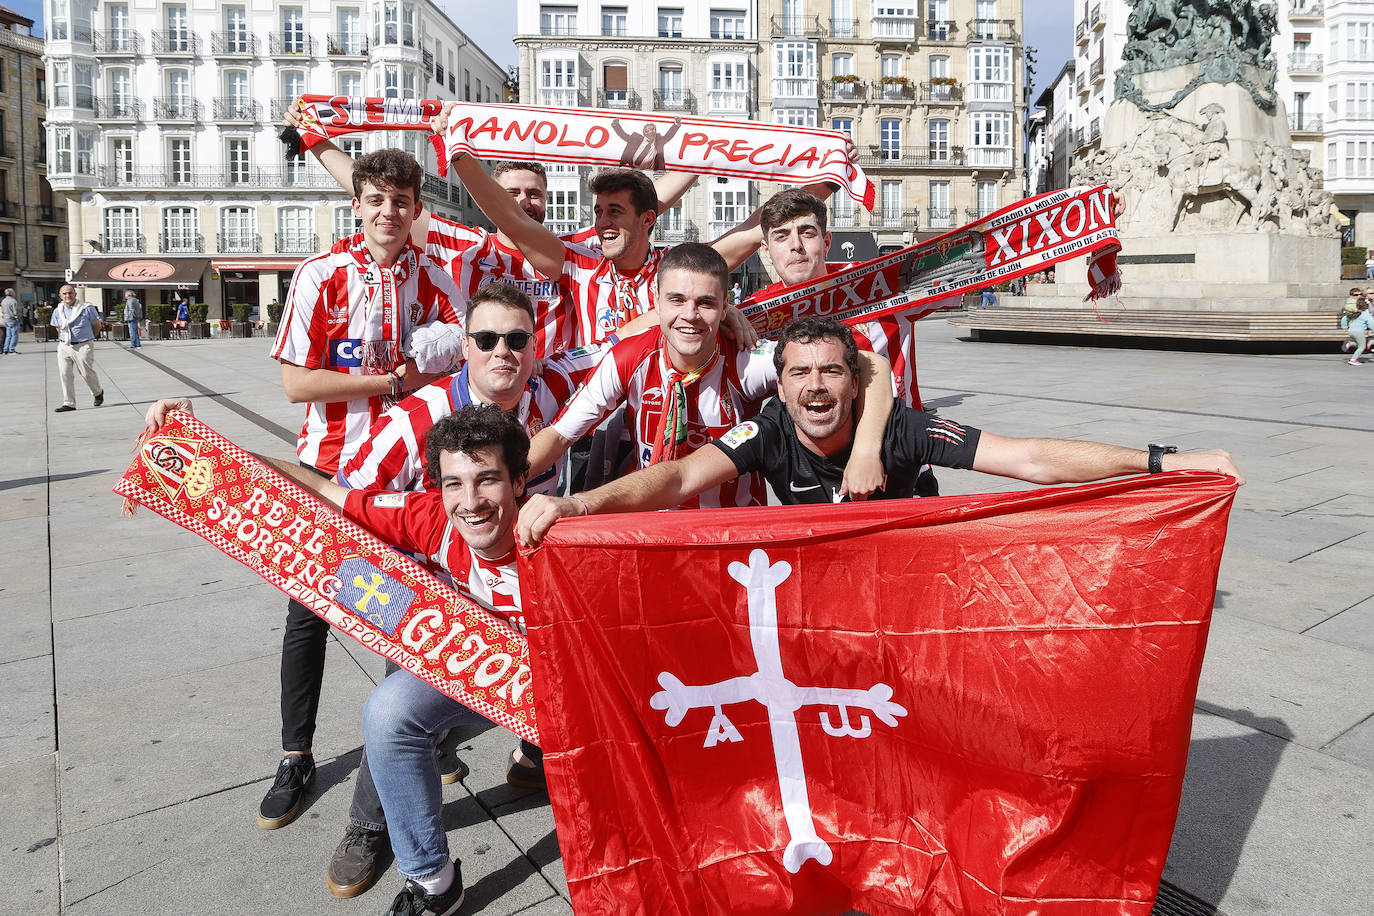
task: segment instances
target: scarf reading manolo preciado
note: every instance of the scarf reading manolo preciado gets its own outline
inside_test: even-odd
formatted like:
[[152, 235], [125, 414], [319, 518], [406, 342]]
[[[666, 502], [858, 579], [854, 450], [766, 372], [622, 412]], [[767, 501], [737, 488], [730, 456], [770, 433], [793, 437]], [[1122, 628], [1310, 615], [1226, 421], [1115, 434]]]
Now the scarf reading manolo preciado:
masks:
[[432, 123], [448, 103], [426, 99], [393, 99], [306, 95], [300, 97], [302, 125], [294, 137], [286, 130], [282, 135], [292, 153], [333, 137], [363, 130], [417, 130], [430, 132], [442, 176], [453, 156], [464, 152], [480, 158], [679, 171], [801, 185], [832, 181], [871, 211], [875, 205], [876, 187], [848, 157], [846, 135], [839, 131], [750, 121], [648, 114], [618, 109], [567, 109], [508, 104], [457, 103], [450, 115], [445, 137], [432, 134]]
[[521, 633], [441, 582], [408, 557], [392, 549], [191, 416], [174, 410], [156, 434], [141, 441], [133, 463], [113, 488], [129, 502], [137, 502], [199, 536], [311, 610], [341, 632], [496, 723], [535, 743], [539, 742], [527, 642]]

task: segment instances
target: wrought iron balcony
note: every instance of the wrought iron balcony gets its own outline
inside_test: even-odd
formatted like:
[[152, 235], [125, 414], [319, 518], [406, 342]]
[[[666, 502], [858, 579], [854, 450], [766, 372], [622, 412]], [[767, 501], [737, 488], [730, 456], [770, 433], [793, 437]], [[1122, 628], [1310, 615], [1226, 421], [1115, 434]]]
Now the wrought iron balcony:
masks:
[[957, 41], [958, 28], [956, 23], [951, 20], [941, 20], [931, 19], [926, 22], [925, 35], [926, 40], [936, 42]]
[[1082, 20], [1077, 23], [1075, 30], [1075, 43], [1078, 45], [1084, 45], [1088, 43], [1089, 39], [1089, 30], [1087, 20]]
[[967, 24], [967, 30], [966, 41], [970, 43], [978, 41], [991, 41], [1014, 42], [1019, 40], [1019, 35], [1016, 29], [1014, 20], [972, 19]]
[[597, 94], [597, 106], [603, 108], [634, 110], [640, 110], [642, 106], [642, 99], [638, 91], [627, 89], [620, 90], [599, 90]]
[[540, 29], [540, 34], [544, 36], [571, 36], [579, 34], [576, 23], [542, 23]]
[[806, 17], [801, 15], [789, 16], [781, 16], [775, 15], [770, 17], [771, 33], [773, 37], [795, 37], [816, 38], [823, 37], [825, 33], [821, 25], [819, 16]]
[[1324, 68], [1324, 59], [1322, 55], [1306, 53], [1290, 53], [1289, 58], [1288, 69], [1289, 73], [1296, 73], [1317, 74], [1322, 72]]
[[681, 111], [696, 113], [697, 109], [696, 99], [691, 90], [669, 90], [655, 89], [653, 93], [653, 102], [654, 110]]
[[935, 147], [917, 147], [904, 149], [898, 158], [891, 158], [881, 152], [860, 154], [859, 165], [866, 169], [927, 169], [960, 168], [966, 167], [964, 149], [960, 147], [937, 146]]
[[689, 241], [698, 241], [700, 236], [699, 229], [693, 221], [682, 221], [681, 225], [670, 227], [661, 222], [656, 226], [655, 237], [657, 241], [667, 243], [677, 243]]
[[873, 82], [871, 98], [880, 101], [913, 101], [916, 96], [916, 86], [910, 82], [900, 83], [884, 83], [880, 81]]
[[318, 251], [318, 237], [315, 233], [288, 232], [288, 233], [275, 233], [275, 251], [281, 253], [313, 253]]
[[257, 36], [244, 29], [225, 31], [216, 31], [211, 33], [211, 44], [212, 54], [220, 56], [230, 56], [241, 55], [255, 58], [259, 53], [260, 44]]
[[220, 231], [217, 238], [217, 251], [224, 253], [261, 253], [261, 239], [260, 234], [237, 231], [224, 232]]
[[1295, 133], [1321, 133], [1324, 128], [1323, 116], [1318, 116], [1295, 113], [1291, 113], [1289, 119], [1291, 131]]
[[1085, 72], [1081, 72], [1076, 75], [1075, 82], [1075, 87], [1078, 94], [1087, 94], [1088, 88], [1087, 75]]
[[268, 35], [268, 45], [269, 55], [273, 57], [313, 57], [315, 53], [315, 41], [312, 36], [296, 32], [272, 33]]
[[187, 29], [175, 29], [173, 30], [153, 30], [152, 35], [153, 54], [165, 56], [181, 55], [192, 56], [200, 56], [201, 45], [199, 36]]
[[159, 232], [159, 253], [200, 253], [204, 252], [203, 239], [199, 234], [188, 231]]
[[242, 121], [256, 121], [260, 120], [261, 107], [257, 100], [234, 97], [216, 97], [213, 101], [213, 116], [215, 120]]
[[200, 189], [242, 188], [338, 188], [333, 179], [321, 169], [287, 165], [279, 168], [239, 167], [145, 167], [137, 168], [113, 166], [102, 167], [99, 174], [100, 183], [109, 187], [175, 188], [190, 186]]
[[153, 117], [162, 120], [187, 120], [194, 121], [201, 119], [201, 107], [198, 100], [179, 96], [156, 96], [153, 100]]
[[964, 100], [964, 88], [958, 85], [940, 84], [929, 82], [925, 82], [920, 85], [920, 97], [923, 102], [942, 103], [958, 103]]
[[850, 101], [862, 101], [868, 97], [868, 84], [862, 81], [846, 82], [837, 82], [830, 80], [821, 83], [822, 95], [826, 100], [839, 102]]
[[914, 209], [906, 210], [899, 208], [886, 208], [881, 206], [870, 215], [870, 224], [871, 228], [890, 229], [898, 229], [906, 231], [916, 231], [919, 224], [919, 210]]
[[1105, 26], [1105, 21], [1102, 15], [1101, 3], [1093, 5], [1089, 14], [1089, 18], [1090, 26], [1095, 30], [1102, 30]]
[[327, 37], [327, 53], [332, 56], [366, 56], [368, 52], [368, 40], [366, 36], [358, 33], [330, 33]]
[[142, 119], [143, 111], [143, 104], [141, 100], [135, 99], [104, 99], [96, 97], [95, 102], [95, 113], [97, 118], [105, 120], [114, 120], [137, 121]]
[[142, 252], [145, 248], [143, 235], [135, 231], [114, 230], [103, 232], [101, 238], [101, 252], [106, 253], [127, 253]]
[[1102, 82], [1105, 78], [1105, 60], [1100, 57], [1092, 62], [1090, 70], [1090, 78], [1093, 83]]
[[941, 229], [952, 229], [956, 226], [957, 209], [949, 207], [929, 207], [927, 211], [927, 228], [932, 230]]
[[93, 32], [94, 51], [108, 56], [119, 55], [135, 55], [142, 52], [143, 42], [141, 34], [134, 30], [125, 28]]
[[860, 20], [854, 19], [832, 18], [829, 21], [829, 34], [831, 39], [853, 39], [858, 38]]

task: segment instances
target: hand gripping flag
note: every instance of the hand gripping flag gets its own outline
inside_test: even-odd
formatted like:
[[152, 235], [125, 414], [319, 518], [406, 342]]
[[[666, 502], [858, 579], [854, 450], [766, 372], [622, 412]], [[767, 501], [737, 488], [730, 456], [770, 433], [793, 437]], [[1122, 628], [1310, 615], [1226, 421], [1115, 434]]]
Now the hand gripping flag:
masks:
[[1085, 256], [1090, 258], [1091, 299], [1106, 297], [1121, 289], [1116, 257], [1121, 248], [1115, 224], [1112, 192], [1106, 185], [1061, 190], [1020, 201], [968, 225], [901, 250], [777, 292], [764, 299], [750, 299], [740, 309], [762, 336], [775, 336], [792, 319], [809, 315], [831, 316], [850, 325], [899, 313], [914, 319], [959, 302], [954, 297], [1044, 269], [1063, 260]]
[[156, 434], [141, 441], [137, 456], [113, 490], [195, 533], [307, 607], [342, 632], [494, 722], [531, 741], [538, 743], [527, 645], [523, 635], [433, 577], [428, 571], [327, 507], [315, 497], [185, 413], [174, 411]]
[[521, 574], [536, 678], [558, 677], [561, 689], [537, 695], [549, 786], [573, 906], [578, 913], [731, 914], [1012, 914], [1149, 916], [1170, 842], [1187, 758], [1191, 718], [1235, 480], [1213, 473], [1177, 472], [1061, 489], [836, 506], [711, 510], [571, 519], [557, 524]]

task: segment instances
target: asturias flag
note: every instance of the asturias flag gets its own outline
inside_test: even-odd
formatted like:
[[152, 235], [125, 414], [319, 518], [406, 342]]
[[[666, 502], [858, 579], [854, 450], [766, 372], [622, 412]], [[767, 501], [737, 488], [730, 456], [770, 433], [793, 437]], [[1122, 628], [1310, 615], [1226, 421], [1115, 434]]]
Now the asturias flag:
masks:
[[1150, 914], [1179, 805], [1195, 695], [1235, 481], [1213, 473], [1179, 472], [1063, 489], [824, 507], [704, 510], [565, 520], [528, 560], [526, 612], [550, 791], [573, 905], [578, 913], [726, 914], [833, 914], [856, 908], [871, 914]]

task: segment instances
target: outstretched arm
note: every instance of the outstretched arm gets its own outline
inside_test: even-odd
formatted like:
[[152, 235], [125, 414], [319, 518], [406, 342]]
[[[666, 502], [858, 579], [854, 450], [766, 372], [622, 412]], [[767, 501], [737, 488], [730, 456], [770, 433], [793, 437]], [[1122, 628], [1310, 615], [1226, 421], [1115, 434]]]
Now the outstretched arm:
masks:
[[482, 210], [498, 229], [514, 242], [534, 268], [546, 277], [557, 278], [562, 274], [565, 252], [563, 242], [551, 231], [524, 212], [512, 196], [487, 174], [480, 161], [461, 152], [453, 161], [453, 170]]
[[[983, 431], [980, 437], [973, 465], [973, 470], [1040, 484], [1079, 483], [1148, 472], [1148, 452], [1095, 442], [1041, 438], [1012, 438], [999, 436]], [[1228, 452], [1221, 450], [1207, 450], [1197, 452], [1166, 454], [1161, 461], [1164, 470], [1192, 469], [1214, 471], [1235, 477], [1243, 485], [1245, 481]]]
[[517, 526], [519, 541], [526, 546], [536, 546], [559, 518], [591, 514], [655, 510], [675, 507], [694, 496], [739, 475], [729, 457], [717, 447], [706, 445], [683, 459], [664, 462], [630, 474], [572, 498], [561, 498], [535, 495], [521, 509]]
[[254, 453], [254, 457], [267, 464], [279, 473], [313, 493], [322, 500], [338, 509], [342, 509], [349, 490], [333, 481], [299, 465], [286, 461]]
[[527, 479], [534, 479], [550, 468], [572, 446], [572, 441], [563, 437], [550, 425], [537, 433], [531, 441], [529, 456], [530, 467], [527, 473]]

